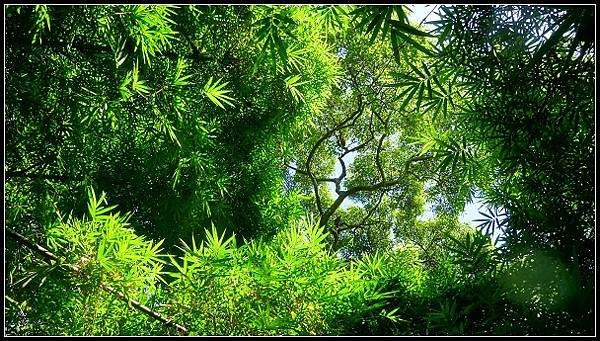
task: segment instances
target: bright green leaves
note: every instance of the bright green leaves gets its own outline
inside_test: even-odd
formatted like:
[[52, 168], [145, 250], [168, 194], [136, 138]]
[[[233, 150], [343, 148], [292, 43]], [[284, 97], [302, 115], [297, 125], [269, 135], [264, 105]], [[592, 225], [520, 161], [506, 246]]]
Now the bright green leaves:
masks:
[[156, 122], [156, 127], [158, 131], [169, 137], [171, 141], [175, 143], [180, 147], [182, 146], [178, 139], [175, 133], [177, 130], [165, 113], [161, 112], [157, 107], [153, 107], [152, 109], [157, 119]]
[[47, 29], [49, 32], [51, 23], [49, 9], [47, 5], [35, 5], [34, 10], [35, 22], [30, 32], [33, 32], [32, 43], [39, 42], [39, 44], [42, 44], [42, 37]]
[[220, 334], [233, 335], [243, 334], [262, 335], [307, 335], [340, 334], [353, 325], [347, 317], [358, 323], [389, 296], [380, 292], [376, 282], [363, 277], [360, 271], [347, 267], [334, 255], [327, 252], [326, 238], [328, 234], [313, 219], [307, 219], [295, 223], [278, 234], [269, 242], [252, 240], [241, 246], [236, 245], [234, 236], [227, 238], [214, 228], [205, 231], [205, 240], [199, 245], [195, 237], [188, 243], [183, 243], [183, 255], [171, 258], [174, 272], [169, 273], [175, 280], [171, 282], [172, 315], [181, 316], [197, 333], [212, 335]]
[[421, 31], [409, 25], [406, 13], [408, 9], [405, 5], [398, 5], [396, 6], [361, 6], [350, 13], [358, 22], [355, 29], [370, 35], [370, 44], [374, 43], [380, 32], [382, 37], [386, 39], [389, 33], [389, 39], [391, 40], [393, 53], [397, 61], [400, 62], [400, 51], [403, 43], [408, 43], [415, 48], [429, 56], [434, 56], [433, 52], [411, 37], [414, 36], [428, 37], [431, 35]]
[[155, 57], [157, 53], [161, 53], [172, 47], [171, 42], [175, 37], [176, 32], [170, 27], [176, 23], [169, 17], [175, 14], [173, 10], [174, 6], [160, 6], [137, 5], [133, 6], [126, 6], [123, 14], [116, 15], [124, 15], [124, 19], [130, 36], [135, 42], [134, 51], [140, 51], [143, 59], [146, 64], [151, 64], [151, 57]]
[[304, 98], [302, 94], [298, 88], [301, 85], [308, 83], [308, 81], [300, 81], [301, 77], [301, 75], [292, 75], [287, 77], [286, 77], [284, 81], [287, 89], [291, 93], [293, 97], [296, 102], [303, 102]]
[[305, 56], [310, 52], [306, 49], [301, 47], [297, 44], [287, 46], [287, 64], [278, 64], [277, 68], [280, 73], [291, 72], [293, 71], [300, 72], [305, 68], [306, 59]]
[[380, 276], [384, 273], [383, 264], [384, 259], [382, 255], [376, 253], [372, 255], [366, 255], [356, 261], [356, 265], [358, 270], [370, 278], [375, 278]]
[[192, 74], [185, 75], [184, 72], [189, 66], [188, 62], [184, 59], [180, 58], [177, 60], [175, 76], [173, 81], [173, 85], [177, 87], [181, 87], [186, 86], [191, 84], [191, 82], [187, 80], [192, 77]]
[[[32, 6], [7, 20], [7, 128], [14, 139], [7, 141], [7, 173], [18, 174], [7, 180], [7, 211], [11, 224], [34, 236], [48, 232], [49, 246], [79, 272], [67, 283], [55, 280], [51, 266], [44, 269], [21, 257], [22, 249], [7, 245], [9, 295], [22, 311], [24, 299], [34, 308], [14, 315], [6, 325], [26, 321], [31, 329], [17, 332], [64, 333], [74, 330], [101, 334], [161, 333], [164, 329], [122, 311], [94, 292], [100, 283], [111, 283], [152, 303], [147, 305], [182, 320], [197, 334], [347, 334], [359, 330], [409, 334], [495, 331], [491, 322], [469, 329], [483, 319], [509, 325], [488, 311], [509, 312], [494, 302], [468, 316], [464, 294], [480, 293], [483, 301], [503, 296], [483, 294], [473, 283], [480, 283], [479, 270], [485, 269], [490, 246], [474, 237], [456, 237], [452, 243], [439, 236], [450, 227], [417, 221], [427, 199], [441, 203], [433, 207], [436, 214], [459, 201], [475, 179], [501, 189], [534, 212], [513, 220], [514, 207], [510, 207], [513, 238], [529, 234], [570, 257], [568, 240], [585, 241], [575, 232], [580, 228], [593, 236], [593, 209], [580, 211], [587, 201], [589, 164], [580, 162], [593, 152], [593, 129], [587, 129], [587, 90], [593, 75], [580, 41], [570, 35], [562, 10], [515, 8], [516, 17], [532, 18], [531, 11], [550, 13], [537, 21], [558, 34], [533, 45], [529, 36], [507, 39], [504, 28], [516, 31], [527, 27], [517, 19], [506, 25], [511, 10], [469, 7], [472, 16], [455, 13], [464, 28], [448, 24], [439, 31], [446, 59], [437, 64], [431, 58], [428, 35], [408, 23], [406, 6], [360, 7], [350, 15], [344, 6], [286, 7], [203, 7], [195, 12], [162, 6], [84, 6], [58, 10], [49, 6]], [[315, 176], [330, 176], [336, 156], [354, 147], [358, 155], [346, 164], [350, 178], [340, 186], [376, 184], [381, 178], [397, 184], [365, 223], [354, 226], [374, 204], [374, 193], [349, 197], [364, 205], [339, 214], [348, 224], [339, 236], [351, 255], [372, 254], [356, 262], [345, 262], [327, 251], [333, 234], [313, 223], [295, 223], [313, 204], [308, 181], [301, 182], [302, 159], [318, 139], [339, 124], [352, 124], [326, 136], [313, 161]], [[60, 222], [48, 229], [50, 201], [58, 207], [86, 210], [73, 194], [81, 192], [80, 176], [109, 190], [119, 206], [134, 210], [137, 231], [172, 241], [203, 226], [210, 226], [201, 240], [195, 237], [170, 263], [175, 280], [163, 284], [162, 297], [152, 293], [162, 265], [157, 259], [161, 245], [137, 236], [103, 196], [90, 191], [87, 217]], [[479, 228], [487, 233], [506, 224], [493, 209], [484, 213]], [[537, 50], [541, 71], [525, 83], [520, 70]], [[465, 96], [453, 90], [455, 79], [475, 84]], [[282, 162], [297, 166], [296, 178], [282, 176]], [[556, 124], [572, 110], [580, 115], [572, 125]], [[570, 43], [583, 57], [578, 60], [563, 57]], [[392, 261], [376, 249], [411, 254]], [[239, 247], [223, 226], [249, 239]], [[400, 244], [391, 243], [390, 227], [403, 233]], [[41, 288], [20, 288], [40, 278], [48, 278]], [[449, 44], [446, 38], [464, 34], [463, 44]], [[414, 146], [407, 144], [407, 137], [425, 131]], [[110, 320], [121, 329], [100, 328], [103, 320]], [[375, 293], [382, 284], [396, 294]], [[577, 188], [555, 179], [573, 178]], [[585, 193], [577, 200], [569, 200], [570, 193]], [[370, 317], [385, 321], [375, 328]], [[43, 319], [36, 311], [45, 309], [50, 312]], [[555, 134], [539, 125], [549, 122]], [[520, 172], [503, 172], [508, 164]], [[586, 267], [590, 260], [574, 254]], [[535, 223], [536, 214], [550, 217]], [[525, 186], [539, 189], [539, 198]], [[568, 202], [548, 202], [546, 198], [557, 198]], [[347, 22], [355, 16], [355, 31]], [[554, 65], [565, 71], [556, 77]], [[472, 111], [457, 111], [472, 104]], [[258, 72], [248, 70], [254, 61]]]
[[134, 295], [142, 292], [142, 290], [154, 287], [156, 280], [160, 280], [159, 274], [162, 268], [161, 261], [158, 255], [162, 241], [154, 243], [136, 235], [133, 229], [129, 228], [129, 214], [111, 213], [116, 206], [107, 207], [102, 204], [107, 202], [105, 192], [97, 199], [94, 189], [90, 187], [88, 209], [90, 218], [77, 219], [69, 216], [67, 221], [62, 221], [48, 231], [48, 244], [52, 251], [63, 257], [65, 264], [70, 265], [80, 278], [87, 281], [91, 280], [98, 285], [108, 284]]
[[410, 144], [422, 146], [417, 156], [421, 156], [431, 151], [434, 156], [436, 156], [442, 140], [448, 139], [448, 134], [440, 133], [437, 131], [435, 126], [432, 123], [426, 124], [418, 136], [411, 139], [414, 141]]
[[195, 277], [194, 273], [202, 270], [204, 264], [204, 260], [208, 260], [212, 262], [226, 262], [231, 259], [232, 254], [237, 250], [235, 235], [231, 236], [225, 240], [225, 230], [220, 237], [214, 225], [213, 225], [210, 231], [205, 228], [205, 240], [198, 245], [193, 235], [189, 245], [181, 239], [182, 247], [176, 246], [185, 253], [180, 259], [183, 261], [180, 264], [175, 257], [169, 256], [170, 262], [177, 270], [177, 272], [168, 272], [170, 276], [177, 278], [181, 281], [185, 281]]
[[396, 313], [398, 312], [399, 308], [395, 308], [387, 312], [384, 308], [379, 315], [388, 319], [393, 322], [401, 322], [399, 321], [405, 322], [409, 322], [407, 321], [402, 319], [397, 316]]
[[131, 82], [133, 91], [134, 91], [141, 95], [144, 95], [149, 93], [151, 89], [147, 86], [145, 85], [145, 81], [139, 79], [139, 72], [137, 64], [137, 62], [133, 69], [131, 75], [132, 80]]
[[[302, 204], [310, 201], [310, 197], [302, 194], [298, 190], [294, 190], [288, 193], [283, 193], [278, 191], [278, 187], [271, 189], [273, 194], [260, 196], [254, 203], [259, 208], [262, 220], [265, 227], [263, 229], [267, 231], [277, 231], [282, 229], [287, 226], [292, 222], [300, 219], [305, 214], [305, 210]], [[283, 181], [277, 181], [283, 185]]]
[[222, 90], [229, 82], [221, 83], [221, 79], [219, 79], [213, 83], [213, 77], [211, 77], [205, 85], [204, 84], [203, 92], [208, 98], [212, 102], [216, 105], [225, 110], [223, 103], [233, 107], [235, 106], [232, 102], [234, 99], [226, 95], [228, 93], [232, 90]]
[[422, 146], [422, 147], [418, 154], [418, 156], [421, 156], [427, 153], [432, 147], [436, 145], [436, 141], [433, 139], [427, 138], [423, 141]]
[[[128, 72], [119, 87], [119, 90], [123, 99], [127, 100], [133, 95], [133, 91], [142, 96], [149, 94], [152, 89], [146, 85], [144, 80], [140, 80], [139, 75], [139, 71], [137, 63], [135, 62], [133, 70]], [[128, 89], [131, 84], [131, 90]]]
[[128, 56], [125, 51], [125, 46], [127, 41], [124, 37], [117, 42], [115, 52], [115, 59], [114, 57], [116, 68], [118, 68], [125, 62], [128, 57]]
[[219, 235], [214, 225], [212, 225], [210, 233], [206, 232], [206, 236], [205, 249], [211, 257], [218, 259], [225, 257], [230, 253], [232, 249], [236, 248], [236, 240], [234, 234], [228, 238], [224, 240], [225, 234], [224, 230], [220, 237]]
[[178, 164], [172, 176], [173, 178], [172, 184], [172, 188], [175, 189], [180, 180], [183, 171], [189, 167], [190, 162], [190, 158], [183, 158], [179, 159]]
[[311, 219], [302, 219], [298, 224], [299, 229], [298, 231], [300, 235], [305, 235], [303, 242], [314, 252], [325, 250], [327, 246], [326, 239], [330, 233], [326, 231], [325, 226], [320, 226], [315, 220]]
[[104, 193], [101, 194], [100, 198], [96, 198], [95, 191], [91, 187], [88, 192], [88, 197], [89, 195], [90, 200], [87, 205], [88, 207], [88, 211], [92, 220], [97, 220], [95, 219], [101, 220], [106, 217], [104, 214], [116, 208], [116, 205], [108, 207], [103, 207], [101, 206], [104, 201], [105, 205], [107, 203], [106, 198], [106, 194]]

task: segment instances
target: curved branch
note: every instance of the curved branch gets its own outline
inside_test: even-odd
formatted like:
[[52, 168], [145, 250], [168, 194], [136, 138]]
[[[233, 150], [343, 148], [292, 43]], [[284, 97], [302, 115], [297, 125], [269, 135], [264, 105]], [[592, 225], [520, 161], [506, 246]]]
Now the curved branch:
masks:
[[332, 128], [328, 130], [324, 135], [319, 138], [310, 151], [305, 164], [306, 173], [310, 177], [313, 188], [315, 194], [315, 198], [318, 210], [320, 215], [323, 216], [323, 209], [319, 192], [319, 186], [318, 181], [311, 169], [311, 165], [314, 157], [318, 149], [322, 144], [325, 141], [335, 132], [346, 127], [350, 126], [349, 122], [357, 119], [363, 112], [364, 108], [364, 104], [361, 96], [358, 97], [359, 104], [357, 110], [350, 115], [345, 119]]
[[358, 224], [350, 224], [344, 223], [342, 224], [346, 226], [342, 228], [337, 228], [335, 229], [337, 233], [350, 229], [355, 228], [359, 228], [359, 227], [372, 225], [374, 224], [367, 224], [367, 220], [372, 216], [375, 211], [380, 205], [382, 201], [384, 193], [385, 192], [380, 192], [378, 200], [375, 205], [371, 207], [372, 208], [368, 210], [367, 215], [364, 216]]
[[361, 221], [358, 225], [362, 225], [365, 224], [368, 219], [372, 216], [375, 211], [380, 205], [382, 201], [384, 193], [385, 192], [380, 192], [380, 194], [377, 202], [368, 212], [368, 213]]
[[340, 191], [338, 198], [333, 203], [321, 216], [320, 222], [320, 226], [325, 226], [333, 214], [347, 197], [360, 192], [370, 192], [393, 187], [398, 185], [404, 180], [404, 176], [407, 174], [411, 163], [413, 162], [427, 160], [433, 157], [429, 155], [419, 156], [413, 157], [405, 161], [405, 166], [401, 176], [395, 180], [387, 181], [382, 181], [378, 183], [370, 185], [355, 186], [345, 191]]
[[338, 157], [338, 159], [341, 165], [342, 169], [340, 176], [334, 179], [335, 187], [335, 192], [339, 195], [341, 192], [341, 187], [340, 189], [341, 182], [346, 176], [347, 175], [345, 161], [344, 163], [343, 157]]
[[344, 151], [345, 152], [341, 154], [340, 157], [343, 157], [348, 154], [359, 150], [365, 147], [368, 143], [372, 141], [374, 137], [373, 133], [371, 131], [371, 137], [362, 143], [356, 146], [349, 149], [345, 149]]

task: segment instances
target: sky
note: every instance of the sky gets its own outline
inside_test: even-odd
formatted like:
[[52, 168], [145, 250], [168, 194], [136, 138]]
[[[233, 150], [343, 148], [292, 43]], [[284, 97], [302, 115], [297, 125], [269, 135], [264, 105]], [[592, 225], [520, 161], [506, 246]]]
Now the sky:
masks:
[[[411, 21], [412, 21], [418, 24], [427, 16], [427, 21], [432, 21], [437, 20], [440, 18], [436, 15], [435, 10], [430, 14], [429, 13], [434, 9], [434, 5], [436, 8], [440, 6], [438, 5], [417, 4], [415, 5], [408, 5], [413, 12], [414, 13], [409, 14]], [[428, 27], [428, 25], [424, 24], [423, 27]]]

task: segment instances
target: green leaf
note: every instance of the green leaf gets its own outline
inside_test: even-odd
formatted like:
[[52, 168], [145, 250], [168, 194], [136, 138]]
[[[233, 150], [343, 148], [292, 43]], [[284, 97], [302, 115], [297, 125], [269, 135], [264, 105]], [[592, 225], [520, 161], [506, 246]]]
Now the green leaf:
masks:
[[421, 156], [428, 152], [435, 144], [435, 140], [431, 140], [424, 144], [421, 150], [418, 155], [419, 156]]
[[421, 31], [416, 28], [396, 20], [391, 20], [391, 25], [399, 31], [408, 34], [427, 37], [432, 37], [432, 35], [428, 33]]
[[279, 34], [275, 33], [273, 35], [272, 33], [273, 40], [276, 46], [276, 49], [282, 62], [286, 65], [288, 63], [287, 48], [286, 44], [283, 41], [279, 35]]
[[430, 57], [435, 57], [436, 55], [435, 53], [417, 42], [409, 36], [399, 32], [397, 34], [405, 41], [407, 42], [417, 49], [425, 54]]
[[399, 109], [399, 111], [403, 111], [411, 100], [413, 99], [413, 97], [418, 89], [418, 86], [414, 86], [416, 87], [408, 88], [401, 94], [396, 98], [399, 98], [407, 93], [406, 92], [410, 90], [410, 92], [406, 97], [402, 103]]
[[223, 109], [225, 109], [224, 103], [233, 107], [236, 106], [232, 102], [234, 99], [224, 94], [231, 92], [231, 90], [223, 90], [221, 89], [229, 83], [227, 82], [220, 84], [221, 80], [220, 79], [213, 83], [213, 77], [211, 77], [205, 85], [203, 89], [204, 94], [215, 104]]
[[288, 90], [289, 90], [293, 97], [296, 102], [304, 101], [303, 95], [302, 94], [299, 90], [298, 88], [300, 85], [308, 83], [308, 81], [304, 81], [300, 82], [301, 76], [300, 74], [296, 75], [292, 75], [285, 78], [285, 83]]
[[398, 35], [394, 34], [391, 34], [391, 40], [390, 38], [392, 45], [392, 49], [394, 56], [395, 60], [398, 62], [400, 62], [400, 48], [398, 42]]
[[419, 110], [420, 108], [421, 103], [423, 98], [423, 94], [425, 86], [425, 84], [421, 83], [419, 86], [419, 88], [417, 98], [416, 109]]

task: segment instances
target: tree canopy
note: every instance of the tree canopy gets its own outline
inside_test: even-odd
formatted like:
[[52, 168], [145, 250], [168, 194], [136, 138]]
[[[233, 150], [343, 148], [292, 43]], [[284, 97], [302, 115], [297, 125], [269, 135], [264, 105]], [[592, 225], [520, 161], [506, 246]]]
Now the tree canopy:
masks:
[[[593, 6], [457, 5], [431, 6], [422, 22], [414, 20], [412, 5], [375, 6], [339, 5], [234, 6], [110, 5], [91, 6], [5, 5], [5, 335], [594, 335], [595, 213], [595, 14]], [[459, 217], [473, 201], [484, 203], [476, 224], [464, 223]]]

